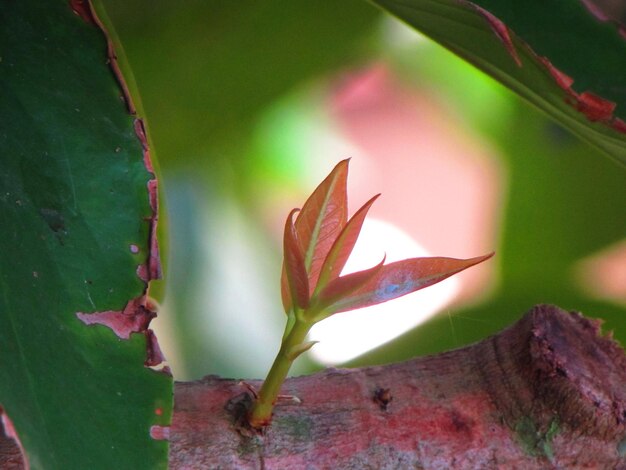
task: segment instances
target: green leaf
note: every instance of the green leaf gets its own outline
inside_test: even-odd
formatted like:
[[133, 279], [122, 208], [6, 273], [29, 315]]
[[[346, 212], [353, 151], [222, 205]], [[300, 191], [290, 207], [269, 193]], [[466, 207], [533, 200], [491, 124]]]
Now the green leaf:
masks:
[[0, 84], [2, 91], [0, 95], [0, 219], [3, 227], [0, 239], [0, 404], [14, 424], [32, 468], [61, 469], [166, 468], [168, 442], [151, 438], [151, 426], [168, 426], [171, 412], [172, 377], [143, 365], [160, 363], [153, 335], [142, 322], [128, 339], [121, 339], [110, 328], [100, 325], [88, 326], [77, 317], [77, 312], [110, 314], [103, 322], [126, 319], [123, 311], [132, 299], [139, 299], [128, 312], [147, 322], [150, 315], [141, 301], [147, 287], [137, 274], [139, 266], [154, 265], [150, 244], [153, 214], [147, 186], [154, 176], [146, 169], [141, 144], [121, 96], [121, 91], [107, 64], [106, 43], [102, 31], [73, 12], [67, 2], [29, 1], [4, 3], [0, 11]]
[[527, 2], [484, 0], [473, 2], [461, 0], [373, 0], [380, 6], [430, 37], [495, 78], [550, 115], [575, 134], [599, 148], [619, 162], [626, 164], [626, 44], [616, 22], [601, 20], [598, 13], [587, 9], [584, 2], [562, 2], [555, 0]]
[[[304, 254], [304, 261], [309, 283], [308, 292], [314, 292], [322, 265], [335, 240], [347, 222], [347, 188], [348, 160], [344, 160], [337, 164], [328, 176], [320, 184], [306, 201], [295, 222], [295, 228], [297, 237]], [[286, 289], [287, 283], [285, 268], [281, 281], [281, 290], [285, 309], [288, 313], [291, 301], [288, 295], [290, 291]]]
[[335, 313], [376, 305], [411, 293], [439, 282], [463, 270], [480, 263], [492, 257], [494, 253], [469, 259], [458, 259], [442, 257], [415, 258], [398, 261], [384, 266], [379, 270], [364, 285], [347, 296], [341, 298], [325, 309], [329, 311]]

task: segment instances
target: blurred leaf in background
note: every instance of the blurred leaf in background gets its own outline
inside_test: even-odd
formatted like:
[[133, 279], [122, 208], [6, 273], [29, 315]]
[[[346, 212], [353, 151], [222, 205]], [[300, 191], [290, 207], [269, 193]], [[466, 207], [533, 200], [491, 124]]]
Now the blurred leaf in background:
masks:
[[[551, 302], [595, 316], [603, 316], [618, 338], [626, 337], [623, 306], [619, 301], [592, 297], [578, 277], [581, 260], [622, 240], [626, 232], [624, 171], [602, 154], [579, 141], [498, 84], [437, 45], [382, 14], [366, 2], [348, 1], [331, 4], [322, 1], [212, 2], [106, 1], [106, 10], [119, 35], [136, 78], [162, 169], [171, 236], [166, 328], [175, 333], [167, 355], [182, 354], [173, 363], [177, 379], [193, 378], [210, 373], [232, 376], [263, 376], [269, 365], [282, 328], [280, 297], [280, 236], [284, 217], [340, 159], [352, 156], [355, 207], [365, 201], [358, 195], [381, 191], [380, 210], [371, 215], [399, 227], [432, 255], [447, 253], [460, 257], [495, 248], [498, 272], [483, 271], [482, 280], [465, 279], [464, 286], [440, 315], [356, 363], [380, 363], [455, 347], [499, 330], [536, 303]], [[453, 33], [462, 39], [467, 26], [453, 23]], [[561, 100], [564, 90], [557, 88], [550, 99]], [[312, 362], [301, 365], [300, 372], [320, 366]], [[554, 86], [553, 78], [542, 71], [541, 79]], [[501, 42], [490, 37], [491, 47], [505, 48]], [[501, 58], [517, 66], [505, 49]], [[404, 210], [393, 212], [387, 208], [400, 205]], [[494, 32], [482, 23], [483, 34]]]

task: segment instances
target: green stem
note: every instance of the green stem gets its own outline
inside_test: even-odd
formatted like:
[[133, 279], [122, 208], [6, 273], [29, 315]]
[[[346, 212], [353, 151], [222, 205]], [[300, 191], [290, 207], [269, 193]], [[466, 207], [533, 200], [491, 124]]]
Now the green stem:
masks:
[[279, 394], [281, 386], [287, 376], [289, 370], [295, 358], [296, 357], [288, 355], [293, 348], [303, 343], [306, 336], [312, 325], [312, 324], [297, 320], [284, 339], [280, 349], [268, 374], [248, 415], [249, 424], [254, 428], [261, 429], [269, 424], [271, 420], [273, 407]]

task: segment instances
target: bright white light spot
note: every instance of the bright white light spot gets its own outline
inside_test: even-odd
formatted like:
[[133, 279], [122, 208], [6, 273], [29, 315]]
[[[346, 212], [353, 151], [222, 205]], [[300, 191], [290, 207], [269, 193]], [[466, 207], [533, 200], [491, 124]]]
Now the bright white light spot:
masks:
[[395, 49], [408, 48], [418, 44], [427, 44], [430, 42], [428, 38], [409, 26], [387, 15], [384, 15], [382, 23], [381, 34], [383, 42], [387, 45]]
[[[458, 280], [451, 278], [438, 284], [389, 302], [358, 310], [339, 313], [315, 325], [309, 335], [310, 339], [320, 341], [311, 351], [313, 357], [324, 364], [331, 365], [343, 363], [393, 339], [421, 323], [449, 304], [459, 289]], [[411, 237], [396, 226], [376, 219], [367, 219], [351, 256], [342, 274], [353, 272], [371, 267], [380, 262], [386, 252], [386, 263], [414, 257], [432, 256]]]

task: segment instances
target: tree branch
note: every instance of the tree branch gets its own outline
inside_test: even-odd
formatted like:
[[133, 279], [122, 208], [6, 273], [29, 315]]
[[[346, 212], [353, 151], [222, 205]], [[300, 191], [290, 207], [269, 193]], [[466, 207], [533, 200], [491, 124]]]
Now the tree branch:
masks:
[[[272, 424], [262, 436], [245, 427], [243, 416], [253, 397], [241, 382], [210, 376], [199, 381], [176, 384], [174, 420], [170, 431], [171, 448], [170, 465], [172, 469], [222, 468], [227, 469], [298, 469], [497, 468], [623, 468], [626, 464], [626, 356], [609, 335], [601, 336], [598, 322], [551, 306], [536, 306], [517, 323], [493, 337], [461, 349], [387, 366], [348, 370], [330, 369], [310, 376], [287, 379], [282, 392], [299, 397], [301, 403], [278, 402]], [[248, 383], [258, 388], [258, 380]]]
[[[301, 403], [285, 401], [277, 404], [272, 424], [262, 436], [245, 426], [245, 414], [253, 399], [249, 390], [242, 382], [210, 376], [200, 381], [176, 384], [174, 418], [171, 428], [152, 427], [152, 436], [171, 440], [170, 469], [395, 469], [414, 468], [437, 469], [475, 469], [626, 468], [626, 355], [610, 336], [600, 334], [599, 322], [549, 306], [537, 306], [511, 327], [483, 341], [461, 349], [387, 366], [348, 370], [329, 369], [310, 376], [287, 379], [282, 392], [299, 397]], [[0, 468], [24, 469], [9, 419], [5, 415], [0, 428]], [[258, 388], [259, 380], [247, 383]]]

